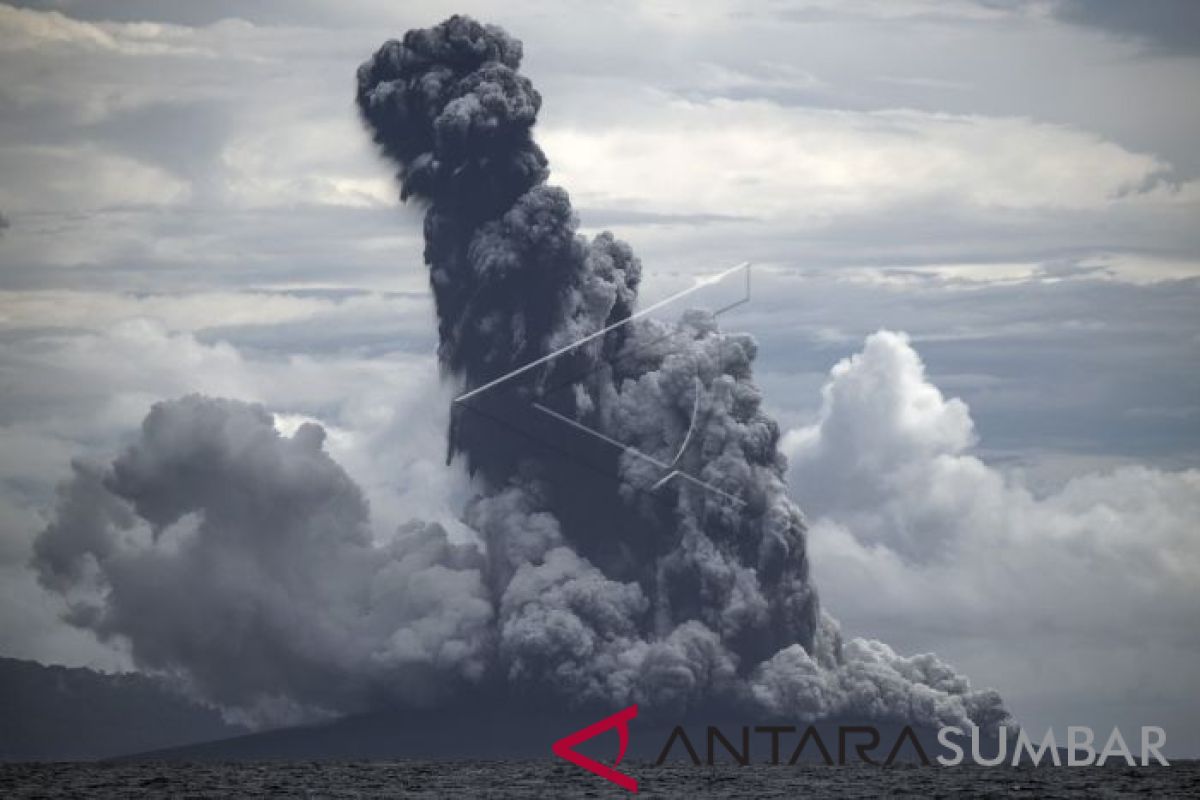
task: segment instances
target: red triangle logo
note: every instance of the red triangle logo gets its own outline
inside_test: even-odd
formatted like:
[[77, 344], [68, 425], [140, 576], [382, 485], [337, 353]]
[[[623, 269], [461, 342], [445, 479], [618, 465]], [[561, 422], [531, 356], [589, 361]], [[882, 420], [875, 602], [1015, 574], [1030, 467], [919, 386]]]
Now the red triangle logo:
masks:
[[634, 704], [606, 718], [585, 727], [555, 742], [551, 747], [554, 754], [633, 793], [638, 792], [638, 783], [635, 779], [593, 759], [576, 752], [573, 748], [586, 741], [615, 727], [618, 731], [620, 739], [619, 750], [613, 766], [619, 765], [625, 754], [629, 743], [629, 721], [637, 716], [638, 706]]

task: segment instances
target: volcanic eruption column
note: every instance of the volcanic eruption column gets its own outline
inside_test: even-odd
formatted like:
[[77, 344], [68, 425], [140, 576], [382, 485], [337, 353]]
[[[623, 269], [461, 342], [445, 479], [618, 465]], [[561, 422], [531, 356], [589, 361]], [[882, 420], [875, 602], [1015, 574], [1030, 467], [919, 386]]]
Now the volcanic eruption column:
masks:
[[[539, 443], [496, 435], [496, 420], [468, 413], [456, 414], [450, 443], [487, 487], [465, 516], [486, 542], [500, 629], [500, 659], [510, 679], [547, 682], [571, 698], [670, 706], [712, 699], [757, 703], [778, 714], [858, 713], [931, 722], [972, 720], [990, 726], [1006, 717], [996, 693], [971, 691], [967, 681], [930, 655], [904, 659], [879, 642], [842, 641], [833, 619], [821, 614], [808, 574], [803, 516], [786, 494], [777, 423], [764, 414], [750, 373], [756, 345], [749, 336], [720, 333], [711, 315], [690, 311], [677, 326], [640, 318], [539, 369], [528, 392], [567, 379], [574, 391], [558, 394], [556, 412], [667, 462], [686, 432], [694, 408], [703, 412], [681, 463], [720, 492], [680, 482], [645, 496], [662, 475], [628, 452], [614, 457], [619, 481], [578, 487], [579, 473], [556, 468]], [[386, 43], [359, 69], [357, 103], [379, 147], [397, 166], [403, 197], [424, 205], [425, 256], [438, 312], [441, 364], [468, 391], [631, 315], [642, 268], [628, 246], [606, 232], [589, 241], [580, 234], [566, 191], [548, 184], [548, 161], [531, 134], [542, 99], [520, 70], [522, 44], [499, 28], [458, 16]]]
[[[362, 490], [324, 449], [325, 431], [312, 421], [285, 437], [265, 408], [236, 400], [195, 395], [155, 404], [134, 441], [108, 466], [76, 461], [50, 521], [35, 541], [33, 565], [43, 586], [63, 597], [68, 622], [125, 646], [139, 668], [176, 679], [195, 694], [250, 723], [279, 723], [467, 696], [623, 706], [637, 701], [648, 714], [717, 705], [757, 714], [813, 719], [836, 716], [992, 727], [1009, 719], [995, 691], [979, 691], [933, 655], [901, 657], [879, 641], [843, 640], [809, 583], [803, 516], [785, 492], [778, 425], [764, 414], [750, 373], [756, 346], [749, 336], [720, 333], [711, 314], [689, 311], [677, 325], [631, 317], [642, 267], [627, 246], [605, 233], [589, 241], [579, 235], [566, 192], [547, 184], [547, 160], [530, 136], [541, 98], [519, 72], [521, 45], [498, 28], [455, 17], [385, 44], [358, 72], [358, 106], [384, 153], [397, 164], [404, 196], [424, 205], [425, 253], [437, 308], [442, 369], [466, 393], [620, 321], [630, 320], [512, 381], [502, 406], [459, 404], [448, 445], [473, 473], [478, 493], [461, 514], [479, 540], [456, 543], [440, 525], [414, 521], [378, 541]], [[509, 431], [494, 411], [537, 416], [533, 400], [550, 410], [567, 455]], [[603, 451], [600, 473], [578, 467], [584, 453], [566, 433], [580, 425], [623, 445]], [[666, 480], [660, 465], [669, 463], [695, 480]]]

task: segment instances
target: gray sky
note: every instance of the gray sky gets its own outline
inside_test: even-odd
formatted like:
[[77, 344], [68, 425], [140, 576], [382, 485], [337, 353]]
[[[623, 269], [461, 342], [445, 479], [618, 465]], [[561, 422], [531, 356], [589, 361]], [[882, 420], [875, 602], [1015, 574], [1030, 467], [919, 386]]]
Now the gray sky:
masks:
[[[794, 486], [813, 523], [813, 565], [826, 605], [851, 633], [880, 637], [903, 651], [932, 649], [1001, 692], [1026, 726], [1162, 724], [1185, 751], [1200, 752], [1200, 589], [1200, 224], [1200, 24], [1190, 3], [1033, 2], [487, 3], [91, 1], [0, 5], [0, 536], [0, 653], [114, 667], [124, 659], [63, 625], [25, 567], [31, 543], [72, 457], [111, 458], [155, 401], [195, 391], [263, 402], [286, 427], [313, 418], [330, 428], [329, 448], [367, 492], [378, 531], [415, 516], [452, 521], [466, 482], [442, 468], [442, 433], [404, 424], [443, 413], [417, 215], [400, 207], [386, 166], [372, 151], [353, 110], [353, 70], [383, 39], [461, 11], [504, 26], [525, 42], [525, 70], [544, 96], [537, 135], [589, 232], [610, 227], [643, 257], [649, 299], [744, 258], [755, 261], [755, 301], [725, 319], [760, 339], [759, 383], [790, 436]], [[861, 351], [824, 394], [832, 366]], [[821, 476], [843, 475], [847, 491], [818, 486]], [[864, 339], [880, 328], [907, 332], [902, 338]], [[839, 423], [863, 435], [839, 440]]]

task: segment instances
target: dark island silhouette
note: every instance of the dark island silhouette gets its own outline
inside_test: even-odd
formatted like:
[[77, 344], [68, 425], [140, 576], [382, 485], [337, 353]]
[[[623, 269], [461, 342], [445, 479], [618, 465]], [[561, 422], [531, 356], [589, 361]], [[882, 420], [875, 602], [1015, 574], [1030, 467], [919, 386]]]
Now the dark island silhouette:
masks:
[[75, 761], [99, 759], [148, 750], [235, 736], [247, 732], [245, 728], [225, 722], [217, 712], [182, 698], [155, 679], [137, 674], [112, 675], [85, 668], [50, 666], [31, 661], [0, 657], [0, 761]]

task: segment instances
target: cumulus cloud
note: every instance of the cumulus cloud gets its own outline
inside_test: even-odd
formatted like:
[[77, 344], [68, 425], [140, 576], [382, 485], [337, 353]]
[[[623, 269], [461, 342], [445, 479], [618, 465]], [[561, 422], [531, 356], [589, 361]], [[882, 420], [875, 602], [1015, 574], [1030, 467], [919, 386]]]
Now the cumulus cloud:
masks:
[[[885, 331], [870, 336], [861, 352], [836, 364], [823, 390], [819, 417], [812, 425], [790, 431], [782, 444], [790, 462], [789, 478], [818, 529], [827, 535], [821, 548], [835, 550], [837, 559], [857, 559], [864, 569], [910, 568], [958, 578], [942, 583], [979, 598], [1021, 569], [1025, 591], [1006, 600], [1024, 606], [1037, 578], [1083, 589], [1104, 581], [1096, 569], [1103, 565], [1124, 592], [1156, 586], [1156, 594], [1191, 596], [1188, 585], [1200, 575], [1200, 543], [1190, 526], [1200, 505], [1200, 474], [1195, 470], [1170, 472], [1134, 466], [1077, 476], [1055, 491], [1040, 496], [1022, 484], [1019, 477], [991, 467], [969, 451], [977, 439], [967, 405], [957, 398], [947, 398], [927, 378], [923, 362], [904, 335]], [[1008, 551], [998, 564], [982, 554]], [[1079, 611], [1093, 598], [1080, 597]], [[975, 592], [968, 588], [983, 579]]]
[[[967, 405], [957, 398], [947, 400], [925, 377], [924, 366], [903, 335], [884, 331], [868, 338], [863, 352], [838, 363], [831, 372], [831, 380], [823, 387], [820, 419], [812, 426], [789, 432], [782, 445], [790, 460], [790, 479], [801, 495], [812, 518], [837, 518], [840, 513], [862, 541], [883, 542], [906, 555], [933, 556], [959, 537], [957, 529], [945, 526], [931, 528], [914, 520], [890, 527], [879, 523], [894, 517], [883, 509], [889, 500], [905, 503], [919, 484], [929, 478], [928, 474], [913, 475], [914, 468], [926, 467], [946, 455], [958, 455], [974, 443], [975, 436]], [[859, 519], [855, 513], [867, 509], [867, 518]]]
[[1200, 541], [1194, 524], [1200, 513], [1200, 470], [1171, 471], [1128, 465], [1073, 476], [1053, 490], [1034, 492], [1017, 473], [990, 466], [970, 451], [977, 437], [967, 406], [959, 399], [945, 397], [927, 377], [922, 361], [904, 334], [883, 331], [868, 337], [863, 350], [835, 365], [824, 388], [818, 419], [785, 435], [783, 449], [791, 461], [789, 481], [811, 515], [810, 542], [816, 571], [840, 613], [860, 624], [880, 626], [912, 638], [931, 631], [952, 650], [970, 652], [969, 642], [986, 630], [990, 648], [1038, 650], [1028, 670], [981, 655], [989, 673], [1036, 697], [1047, 680], [1068, 695], [1076, 689], [1079, 660], [1087, 658], [1092, 672], [1105, 678], [1085, 683], [1088, 692], [1124, 681], [1149, 709], [1160, 692], [1185, 691], [1198, 658], [1194, 621], [1200, 610]]

